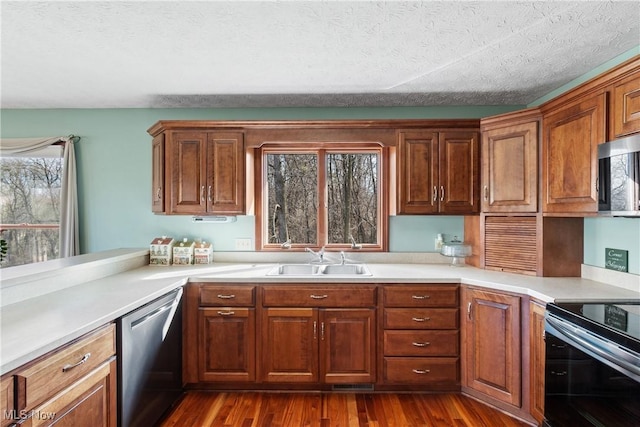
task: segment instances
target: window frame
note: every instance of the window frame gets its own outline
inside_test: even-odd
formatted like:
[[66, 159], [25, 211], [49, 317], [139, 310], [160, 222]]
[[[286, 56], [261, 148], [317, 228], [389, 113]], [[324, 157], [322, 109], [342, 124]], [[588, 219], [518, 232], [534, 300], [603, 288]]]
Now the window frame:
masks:
[[[307, 248], [318, 250], [323, 247], [329, 250], [376, 252], [388, 252], [389, 194], [388, 188], [389, 182], [389, 148], [380, 143], [372, 142], [321, 142], [317, 143], [301, 142], [266, 143], [256, 148], [255, 161], [255, 204], [256, 210], [255, 221], [255, 233], [256, 251], [303, 251]], [[378, 154], [378, 213], [377, 244], [368, 244], [357, 242], [359, 248], [353, 248], [350, 243], [328, 244], [328, 212], [326, 174], [326, 155], [333, 153], [347, 154], [372, 153]], [[265, 222], [268, 218], [267, 205], [269, 197], [263, 197], [268, 191], [266, 159], [268, 154], [310, 154], [315, 153], [318, 157], [318, 198], [317, 243], [313, 244], [292, 243], [290, 247], [285, 247], [278, 243], [268, 243], [268, 226]]]

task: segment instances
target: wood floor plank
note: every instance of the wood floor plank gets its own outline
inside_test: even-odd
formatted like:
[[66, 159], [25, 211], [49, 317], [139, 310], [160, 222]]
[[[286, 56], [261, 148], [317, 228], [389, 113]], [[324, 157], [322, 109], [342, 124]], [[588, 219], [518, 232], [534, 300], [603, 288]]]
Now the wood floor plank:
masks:
[[522, 427], [528, 425], [474, 399], [458, 394], [382, 393], [330, 393], [220, 392], [194, 391], [187, 393], [173, 410], [161, 423], [160, 427], [347, 427]]

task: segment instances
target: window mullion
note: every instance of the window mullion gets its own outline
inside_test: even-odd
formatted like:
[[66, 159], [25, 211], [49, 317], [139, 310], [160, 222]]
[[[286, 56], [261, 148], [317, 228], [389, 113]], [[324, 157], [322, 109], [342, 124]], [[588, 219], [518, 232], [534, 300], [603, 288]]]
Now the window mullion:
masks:
[[327, 175], [326, 150], [322, 149], [317, 151], [318, 159], [318, 205], [319, 203], [318, 212], [318, 246], [321, 247], [327, 245], [328, 241], [328, 212]]

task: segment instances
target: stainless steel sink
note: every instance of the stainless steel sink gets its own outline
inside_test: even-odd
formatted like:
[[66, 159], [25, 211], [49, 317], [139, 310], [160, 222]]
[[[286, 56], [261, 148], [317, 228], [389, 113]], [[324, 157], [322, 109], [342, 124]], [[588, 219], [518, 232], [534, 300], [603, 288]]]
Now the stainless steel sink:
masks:
[[367, 267], [363, 264], [332, 264], [328, 265], [320, 267], [320, 274], [327, 275], [361, 275], [367, 276], [371, 275]]
[[368, 268], [363, 264], [280, 264], [272, 269], [266, 274], [269, 276], [343, 276], [349, 277], [356, 276], [370, 276], [372, 275]]

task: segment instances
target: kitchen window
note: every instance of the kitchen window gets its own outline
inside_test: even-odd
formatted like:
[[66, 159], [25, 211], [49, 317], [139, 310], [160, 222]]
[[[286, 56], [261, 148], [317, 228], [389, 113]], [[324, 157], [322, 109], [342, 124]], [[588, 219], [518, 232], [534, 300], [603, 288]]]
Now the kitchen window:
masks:
[[63, 145], [52, 145], [28, 153], [0, 157], [1, 184], [0, 191], [0, 224], [1, 236], [6, 242], [8, 250], [6, 258], [2, 263], [3, 268], [60, 258], [59, 240], [60, 218], [60, 197], [62, 185], [63, 159]]
[[382, 147], [366, 144], [325, 144], [318, 148], [291, 145], [261, 148], [261, 164], [258, 173], [262, 190], [257, 193], [261, 213], [257, 217], [258, 247], [262, 249], [317, 248], [323, 247], [341, 249], [385, 250], [386, 211], [387, 197], [383, 192], [385, 160]]

